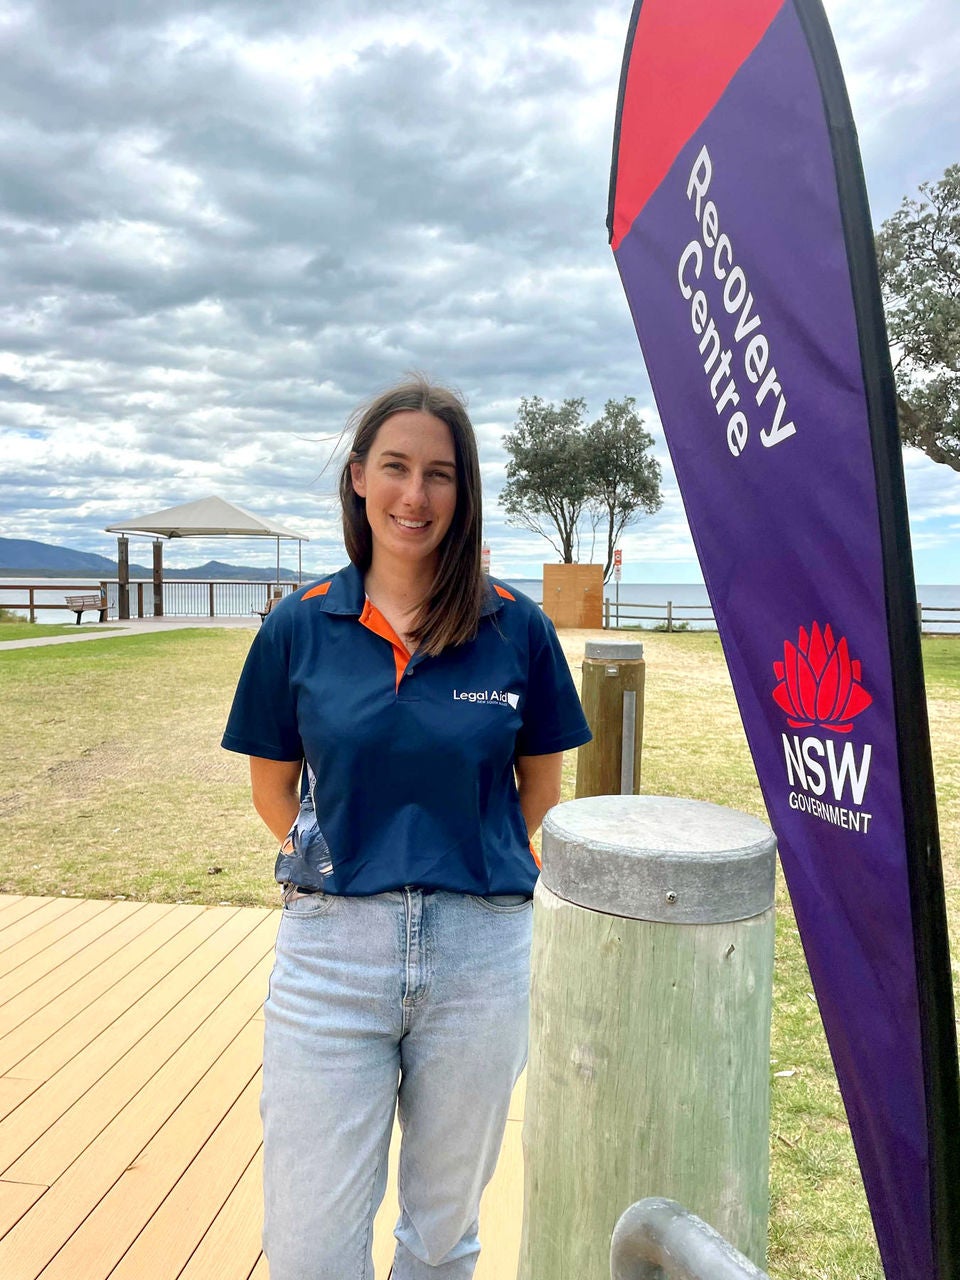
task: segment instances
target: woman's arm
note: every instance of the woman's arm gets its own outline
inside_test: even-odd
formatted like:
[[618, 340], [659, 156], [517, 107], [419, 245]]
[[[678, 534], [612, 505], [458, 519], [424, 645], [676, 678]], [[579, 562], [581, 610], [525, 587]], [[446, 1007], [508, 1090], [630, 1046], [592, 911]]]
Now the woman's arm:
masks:
[[515, 761], [519, 798], [529, 837], [533, 836], [540, 826], [547, 811], [560, 800], [560, 795], [563, 752], [543, 755], [518, 756]]
[[279, 842], [283, 842], [292, 826], [300, 807], [299, 784], [303, 761], [280, 761], [250, 756], [250, 772], [253, 803], [257, 812]]

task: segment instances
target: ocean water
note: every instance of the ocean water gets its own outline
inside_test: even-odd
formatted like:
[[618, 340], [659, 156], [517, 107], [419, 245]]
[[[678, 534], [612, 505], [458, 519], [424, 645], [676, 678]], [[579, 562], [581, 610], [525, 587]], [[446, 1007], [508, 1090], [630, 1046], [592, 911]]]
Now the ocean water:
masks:
[[[619, 587], [620, 619], [623, 624], [652, 629], [664, 623], [667, 603], [671, 601], [674, 622], [687, 621], [690, 629], [715, 629], [712, 621], [703, 621], [711, 613], [706, 590], [701, 584], [651, 584], [620, 582]], [[0, 606], [25, 614], [26, 610], [18, 602], [27, 600], [24, 584], [36, 584], [35, 598], [38, 603], [63, 604], [66, 584], [89, 592], [98, 588], [100, 579], [68, 576], [53, 581], [60, 590], [41, 585], [44, 579], [28, 576], [0, 578]], [[918, 597], [924, 609], [923, 631], [960, 635], [960, 589], [959, 585], [918, 585]], [[507, 579], [510, 585], [542, 605], [542, 579]], [[75, 615], [64, 608], [39, 610], [37, 614], [37, 625], [74, 622]], [[615, 624], [617, 588], [611, 581], [605, 588], [605, 599], [610, 601], [612, 619]], [[259, 608], [261, 596], [265, 599], [267, 584], [258, 583], [250, 588]], [[178, 591], [183, 598], [204, 596], [205, 587], [192, 592], [185, 586]], [[245, 600], [233, 611], [247, 613], [253, 605]], [[96, 621], [96, 613], [84, 613], [84, 623]], [[203, 602], [197, 606], [197, 613], [206, 612]], [[149, 610], [150, 588], [144, 591]], [[937, 612], [944, 609], [956, 612]]]
[[[619, 586], [620, 618], [622, 624], [653, 629], [665, 622], [668, 602], [672, 605], [673, 623], [686, 622], [689, 629], [715, 630], [706, 589], [702, 584], [650, 584], [621, 582]], [[917, 585], [917, 595], [923, 610], [923, 632], [928, 633], [960, 634], [960, 585]], [[509, 579], [510, 584], [542, 605], [542, 579]], [[616, 614], [617, 584], [610, 582], [604, 587], [604, 599], [610, 602], [612, 625], [615, 625]], [[701, 621], [709, 614], [711, 621]]]

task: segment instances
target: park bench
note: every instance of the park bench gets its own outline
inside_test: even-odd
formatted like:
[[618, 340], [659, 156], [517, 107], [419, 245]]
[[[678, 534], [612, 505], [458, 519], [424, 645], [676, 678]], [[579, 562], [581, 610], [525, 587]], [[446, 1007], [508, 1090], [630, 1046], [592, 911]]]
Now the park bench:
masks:
[[262, 625], [263, 620], [269, 613], [280, 601], [282, 597], [280, 588], [273, 588], [271, 593], [262, 609], [255, 608], [251, 611], [258, 614]]
[[67, 595], [66, 604], [69, 609], [75, 612], [77, 625], [81, 622], [82, 613], [86, 610], [97, 610], [99, 614], [99, 622], [105, 622], [107, 617], [107, 598], [99, 593], [89, 593], [91, 594]]

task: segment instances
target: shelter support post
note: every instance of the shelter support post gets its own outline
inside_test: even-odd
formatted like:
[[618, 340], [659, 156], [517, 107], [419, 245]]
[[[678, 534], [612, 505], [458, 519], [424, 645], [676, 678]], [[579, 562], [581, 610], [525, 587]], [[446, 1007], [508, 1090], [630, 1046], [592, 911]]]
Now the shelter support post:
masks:
[[117, 541], [118, 593], [118, 620], [128, 620], [130, 616], [129, 587], [129, 540], [127, 536], [119, 535]]
[[642, 642], [602, 640], [586, 642], [582, 671], [582, 701], [585, 714], [594, 736], [592, 741], [578, 749], [576, 798], [600, 795], [637, 794], [640, 790], [645, 671]]
[[574, 800], [550, 810], [543, 827], [543, 871], [537, 888], [532, 959], [531, 1034], [523, 1141], [526, 1177], [519, 1280], [555, 1275], [599, 1277], [607, 1273], [612, 1226], [625, 1207], [649, 1195], [675, 1198], [707, 1221], [757, 1264], [764, 1263], [768, 1210], [769, 1057], [773, 954], [775, 838], [767, 826], [753, 817], [703, 802], [648, 796], [601, 796]]
[[153, 542], [153, 613], [155, 617], [163, 617], [163, 542], [158, 539]]

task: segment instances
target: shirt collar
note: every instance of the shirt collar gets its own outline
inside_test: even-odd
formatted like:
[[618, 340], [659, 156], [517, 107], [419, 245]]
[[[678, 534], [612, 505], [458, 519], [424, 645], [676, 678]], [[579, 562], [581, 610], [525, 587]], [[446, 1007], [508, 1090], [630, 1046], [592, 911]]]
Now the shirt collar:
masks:
[[[359, 617], [363, 611], [366, 600], [366, 595], [362, 574], [352, 562], [332, 576], [328, 590], [320, 599], [320, 608], [334, 614]], [[481, 616], [486, 616], [497, 612], [503, 607], [504, 601], [494, 588], [492, 581], [488, 578], [485, 583], [484, 601], [481, 610]]]

